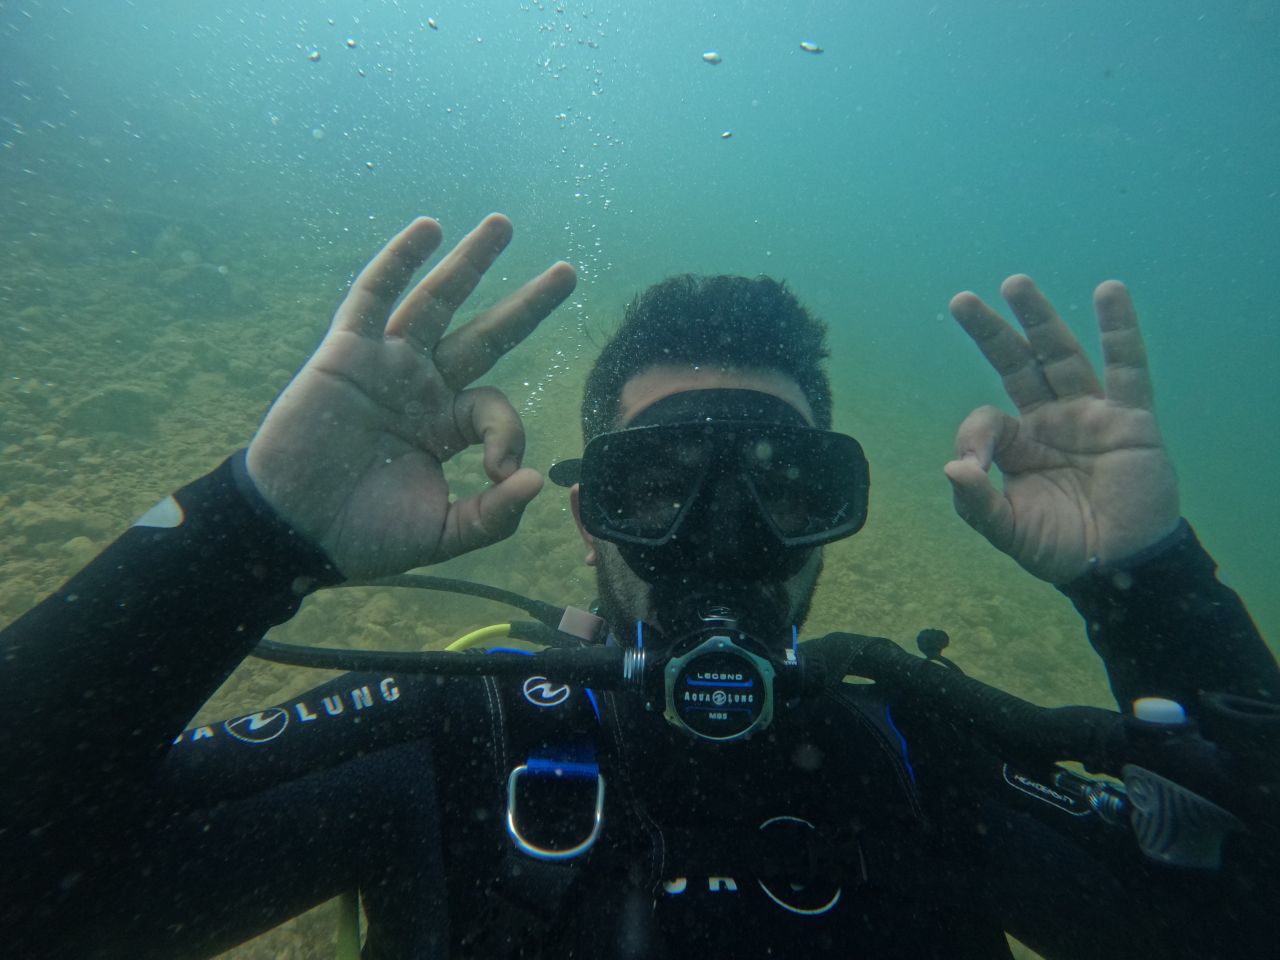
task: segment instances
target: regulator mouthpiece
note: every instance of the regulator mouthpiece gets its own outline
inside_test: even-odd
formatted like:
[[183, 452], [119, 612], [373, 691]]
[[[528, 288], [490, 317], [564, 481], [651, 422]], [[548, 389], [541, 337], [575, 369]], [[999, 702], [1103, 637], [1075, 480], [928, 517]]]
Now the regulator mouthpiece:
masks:
[[771, 725], [779, 687], [790, 690], [798, 663], [793, 646], [771, 654], [771, 646], [741, 628], [736, 612], [724, 604], [704, 604], [685, 631], [664, 643], [658, 656], [648, 650], [645, 689], [651, 708], [660, 708], [667, 722], [696, 738], [714, 742], [745, 740]]

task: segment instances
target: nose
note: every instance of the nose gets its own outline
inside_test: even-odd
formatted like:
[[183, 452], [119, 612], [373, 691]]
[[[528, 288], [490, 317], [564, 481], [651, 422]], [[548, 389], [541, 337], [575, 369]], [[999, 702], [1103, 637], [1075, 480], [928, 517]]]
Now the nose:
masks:
[[773, 532], [745, 480], [739, 476], [723, 475], [703, 490], [703, 502], [688, 514], [689, 529], [686, 536], [688, 544], [703, 570], [728, 580], [759, 580], [778, 565], [783, 545]]

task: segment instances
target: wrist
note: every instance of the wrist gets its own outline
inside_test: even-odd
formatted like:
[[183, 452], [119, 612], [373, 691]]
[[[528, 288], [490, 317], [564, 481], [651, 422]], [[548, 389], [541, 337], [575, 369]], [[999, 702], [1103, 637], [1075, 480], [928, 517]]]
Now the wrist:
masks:
[[247, 464], [247, 449], [241, 449], [231, 456], [226, 463], [235, 493], [242, 506], [238, 526], [244, 528], [252, 524], [257, 534], [272, 542], [282, 554], [291, 554], [298, 565], [301, 580], [310, 581], [311, 585], [306, 591], [340, 582], [344, 579], [324, 549], [290, 523], [267, 499], [250, 474]]
[[1089, 558], [1088, 568], [1080, 577], [1092, 574], [1105, 576], [1114, 572], [1134, 569], [1168, 552], [1186, 541], [1189, 537], [1194, 539], [1190, 526], [1185, 518], [1179, 517], [1170, 532], [1144, 547], [1136, 551], [1128, 553], [1117, 559], [1104, 560], [1096, 555]]
[[1075, 578], [1056, 587], [1084, 612], [1084, 608], [1101, 603], [1132, 602], [1137, 596], [1152, 592], [1163, 594], [1170, 586], [1185, 577], [1201, 575], [1206, 562], [1211, 573], [1213, 562], [1204, 551], [1189, 523], [1182, 517], [1171, 532], [1148, 546], [1119, 560], [1106, 562], [1091, 558], [1088, 568]]

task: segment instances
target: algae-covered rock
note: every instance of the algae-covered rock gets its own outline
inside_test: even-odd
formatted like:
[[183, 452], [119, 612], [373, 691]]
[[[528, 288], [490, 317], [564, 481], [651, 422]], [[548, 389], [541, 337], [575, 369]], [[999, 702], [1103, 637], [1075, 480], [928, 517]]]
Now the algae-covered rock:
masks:
[[149, 438], [154, 432], [156, 418], [166, 405], [165, 397], [138, 386], [129, 384], [113, 384], [105, 387], [74, 403], [68, 410], [66, 424], [76, 430], [87, 433], [113, 432], [142, 439]]
[[225, 269], [208, 263], [198, 262], [180, 266], [166, 271], [161, 275], [160, 282], [161, 289], [190, 313], [207, 313], [230, 309], [234, 303], [233, 287]]
[[263, 375], [255, 365], [243, 359], [235, 358], [228, 361], [227, 369], [227, 378], [230, 383], [240, 387], [254, 386], [260, 384], [264, 379]]
[[28, 501], [9, 508], [7, 518], [8, 526], [32, 544], [53, 541], [65, 542], [78, 537], [82, 538], [87, 530], [91, 530], [93, 526], [81, 511], [65, 504], [55, 503], [44, 503]]
[[60, 549], [61, 553], [67, 558], [71, 568], [77, 570], [82, 568], [90, 562], [99, 552], [97, 545], [92, 540], [85, 536], [76, 536], [65, 542]]

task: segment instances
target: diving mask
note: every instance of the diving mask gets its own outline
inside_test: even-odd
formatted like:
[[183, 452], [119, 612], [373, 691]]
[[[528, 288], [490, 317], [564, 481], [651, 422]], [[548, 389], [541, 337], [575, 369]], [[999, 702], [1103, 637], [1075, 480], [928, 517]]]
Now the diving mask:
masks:
[[629, 565], [646, 581], [687, 570], [738, 581], [794, 573], [811, 548], [855, 534], [866, 520], [870, 472], [861, 446], [850, 436], [809, 427], [796, 409], [773, 395], [751, 390], [714, 389], [681, 392], [664, 398], [641, 411], [625, 429], [598, 435], [587, 444], [582, 460], [557, 463], [550, 474], [553, 481], [567, 486], [579, 481], [582, 523], [593, 536], [617, 544]]

